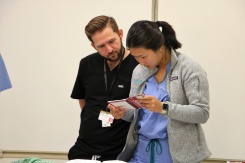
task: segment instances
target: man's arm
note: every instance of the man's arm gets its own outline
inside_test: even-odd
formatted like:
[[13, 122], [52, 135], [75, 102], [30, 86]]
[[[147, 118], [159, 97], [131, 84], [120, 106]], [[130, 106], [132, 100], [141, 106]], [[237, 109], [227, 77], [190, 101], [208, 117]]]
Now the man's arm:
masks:
[[84, 108], [85, 104], [85, 99], [79, 99], [79, 102], [81, 110]]

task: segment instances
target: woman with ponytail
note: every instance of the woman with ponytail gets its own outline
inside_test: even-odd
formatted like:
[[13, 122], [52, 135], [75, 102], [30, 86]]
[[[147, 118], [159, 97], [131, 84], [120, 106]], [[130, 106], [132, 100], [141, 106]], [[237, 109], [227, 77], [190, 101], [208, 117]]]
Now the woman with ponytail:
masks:
[[126, 121], [132, 122], [128, 134], [126, 144], [122, 152], [119, 154], [118, 159], [132, 163], [197, 163], [209, 157], [211, 153], [208, 148], [203, 130], [201, 124], [206, 123], [209, 118], [209, 88], [207, 76], [205, 72], [198, 63], [192, 60], [185, 55], [177, 51], [181, 47], [181, 43], [177, 40], [175, 32], [171, 25], [166, 22], [162, 21], [153, 22], [144, 20], [135, 22], [129, 30], [126, 41], [127, 47], [135, 58], [140, 64], [134, 69], [132, 77], [130, 96], [134, 96], [140, 94], [144, 94], [144, 99], [137, 101], [141, 103], [142, 108], [137, 110], [123, 109], [119, 107], [108, 106], [115, 119], [122, 119]]

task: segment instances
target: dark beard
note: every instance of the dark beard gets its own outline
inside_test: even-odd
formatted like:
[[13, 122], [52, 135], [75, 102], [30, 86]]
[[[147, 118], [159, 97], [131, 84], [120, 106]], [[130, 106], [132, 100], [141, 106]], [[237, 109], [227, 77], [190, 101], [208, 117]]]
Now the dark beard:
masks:
[[118, 54], [116, 59], [114, 60], [113, 60], [109, 58], [105, 58], [106, 60], [112, 62], [116, 62], [120, 60], [124, 55], [125, 50], [123, 49], [125, 49], [122, 44], [122, 40], [121, 42], [121, 47]]

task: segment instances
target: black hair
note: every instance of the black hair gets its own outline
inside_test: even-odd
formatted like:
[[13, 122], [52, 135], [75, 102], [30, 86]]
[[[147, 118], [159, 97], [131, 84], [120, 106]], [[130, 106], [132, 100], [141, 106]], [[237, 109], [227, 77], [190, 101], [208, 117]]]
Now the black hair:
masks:
[[[163, 45], [169, 49], [173, 49], [175, 50], [182, 47], [181, 43], [177, 40], [175, 32], [171, 25], [166, 22], [162, 21], [160, 21], [154, 22], [145, 20], [141, 20], [134, 23], [130, 28], [128, 32], [126, 40], [126, 44], [127, 48], [143, 47], [147, 49], [151, 49], [155, 51], [156, 51]], [[159, 27], [163, 28], [162, 29], [161, 31]]]

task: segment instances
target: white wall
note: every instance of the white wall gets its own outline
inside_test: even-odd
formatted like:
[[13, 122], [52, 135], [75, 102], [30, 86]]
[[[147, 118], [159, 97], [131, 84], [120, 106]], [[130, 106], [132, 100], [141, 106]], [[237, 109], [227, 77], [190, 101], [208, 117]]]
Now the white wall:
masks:
[[[12, 82], [13, 88], [0, 93], [0, 149], [9, 150], [62, 151], [67, 152], [77, 137], [79, 125], [79, 106], [77, 101], [70, 99], [70, 95], [76, 75], [80, 59], [94, 51], [84, 33], [84, 26], [92, 17], [103, 14], [115, 17], [120, 27], [124, 29], [125, 37], [129, 27], [134, 22], [141, 19], [151, 19], [151, 0], [127, 0], [121, 1], [107, 0], [0, 0], [0, 51], [7, 67]], [[211, 108], [211, 118], [204, 126], [209, 146], [213, 154], [211, 158], [222, 158], [245, 159], [245, 106], [245, 84], [245, 56], [244, 52], [245, 42], [245, 0], [159, 0], [158, 19], [167, 21], [173, 25], [179, 39], [183, 44], [181, 51], [200, 63], [207, 72], [210, 84]]]
[[68, 152], [69, 148], [74, 144], [78, 134], [80, 118], [80, 110], [78, 101], [71, 99], [70, 96], [76, 76], [80, 59], [85, 56], [94, 51], [84, 33], [84, 28], [88, 21], [94, 17], [103, 14], [112, 16], [117, 20], [118, 24], [124, 31], [124, 43], [128, 29], [133, 22], [140, 19], [151, 19], [151, 0], [126, 0], [122, 1], [106, 0], [10, 0], [0, 0], [0, 51], [7, 67], [13, 88], [0, 93], [0, 149], [7, 150], [61, 151]]
[[245, 34], [245, 0], [159, 0], [158, 20], [164, 20], [170, 23], [175, 30], [179, 39], [183, 46], [179, 51], [184, 53], [200, 63], [207, 72], [210, 86], [210, 97], [211, 103], [210, 118], [208, 122], [203, 125], [209, 146], [212, 153], [212, 158], [222, 158], [245, 159], [245, 85]]

